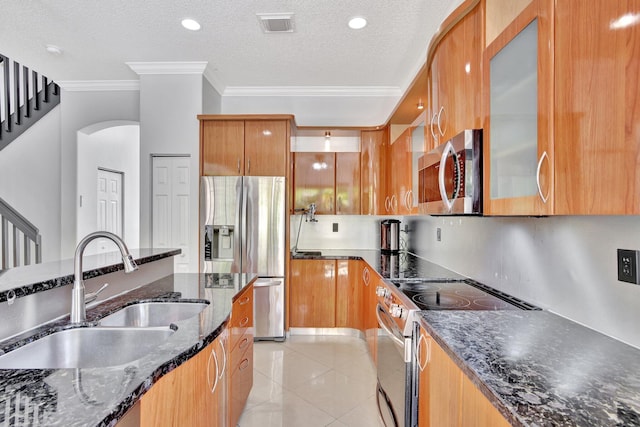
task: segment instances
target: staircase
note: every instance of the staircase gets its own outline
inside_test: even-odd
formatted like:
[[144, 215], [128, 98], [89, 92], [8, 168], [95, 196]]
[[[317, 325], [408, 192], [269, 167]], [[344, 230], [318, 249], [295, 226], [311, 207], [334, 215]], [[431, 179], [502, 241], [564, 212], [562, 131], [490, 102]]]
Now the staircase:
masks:
[[0, 150], [3, 149], [36, 122], [60, 103], [60, 91], [58, 85], [45, 76], [22, 65], [5, 56], [0, 54]]
[[0, 271], [8, 268], [29, 265], [34, 261], [41, 264], [41, 235], [36, 227], [0, 198]]

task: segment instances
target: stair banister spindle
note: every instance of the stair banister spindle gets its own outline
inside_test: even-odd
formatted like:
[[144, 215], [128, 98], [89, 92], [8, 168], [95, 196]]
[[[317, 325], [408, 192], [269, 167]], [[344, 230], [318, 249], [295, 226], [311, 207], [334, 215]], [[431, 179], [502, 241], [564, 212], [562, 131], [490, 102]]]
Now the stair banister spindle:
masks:
[[8, 222], [6, 218], [2, 217], [1, 227], [0, 238], [2, 265], [2, 269], [7, 269], [9, 263], [8, 240]]
[[31, 263], [30, 242], [27, 236], [23, 234], [23, 247], [24, 261], [24, 265], [30, 265]]
[[22, 116], [20, 113], [20, 69], [20, 64], [14, 60], [14, 71], [13, 75], [14, 79], [14, 107], [15, 121], [16, 125], [22, 125]]
[[13, 239], [12, 243], [13, 249], [13, 267], [16, 267], [20, 265], [20, 246], [19, 231], [15, 224], [14, 224], [12, 228], [13, 228]]
[[31, 114], [31, 98], [29, 94], [29, 69], [25, 66], [23, 69], [23, 88], [24, 110], [24, 115], [27, 119]]
[[12, 128], [12, 121], [10, 120], [11, 114], [11, 94], [10, 87], [10, 67], [8, 58], [4, 57], [3, 56], [4, 76], [4, 96], [5, 100], [6, 130], [7, 132], [11, 132]]
[[40, 109], [40, 100], [38, 94], [38, 73], [34, 70], [32, 70], [32, 80], [34, 88], [33, 90], [34, 92], [33, 99], [34, 97], [34, 111], [39, 111]]
[[44, 103], [48, 103], [49, 101], [48, 80], [47, 77], [43, 75], [42, 78], [43, 88], [43, 92], [44, 96], [43, 101]]

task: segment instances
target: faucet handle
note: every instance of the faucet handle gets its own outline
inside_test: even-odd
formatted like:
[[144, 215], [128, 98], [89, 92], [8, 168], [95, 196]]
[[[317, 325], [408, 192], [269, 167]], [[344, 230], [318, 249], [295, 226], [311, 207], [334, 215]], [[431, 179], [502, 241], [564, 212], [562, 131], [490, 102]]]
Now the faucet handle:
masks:
[[85, 295], [85, 303], [89, 303], [97, 299], [98, 295], [108, 287], [109, 285], [110, 284], [106, 283], [96, 291], [92, 293], [89, 293]]

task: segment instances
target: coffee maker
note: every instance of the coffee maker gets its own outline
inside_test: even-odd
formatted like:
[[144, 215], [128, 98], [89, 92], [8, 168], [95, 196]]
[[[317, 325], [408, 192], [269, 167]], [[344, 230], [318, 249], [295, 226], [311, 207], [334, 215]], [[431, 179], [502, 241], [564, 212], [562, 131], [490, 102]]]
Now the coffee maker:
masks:
[[386, 219], [381, 221], [380, 230], [380, 249], [382, 253], [397, 253], [400, 249], [400, 225], [401, 221], [396, 219]]

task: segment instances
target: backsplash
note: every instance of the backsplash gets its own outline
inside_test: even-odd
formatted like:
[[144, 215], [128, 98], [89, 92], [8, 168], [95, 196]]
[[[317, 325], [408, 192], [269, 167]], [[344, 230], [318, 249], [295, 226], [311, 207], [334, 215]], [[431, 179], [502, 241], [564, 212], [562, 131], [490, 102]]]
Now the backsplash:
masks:
[[[640, 286], [617, 281], [616, 249], [640, 249], [640, 222], [637, 216], [557, 217], [436, 217], [422, 216], [403, 218], [410, 228], [409, 249], [417, 255], [577, 322], [639, 348], [640, 345]], [[441, 228], [441, 241], [437, 241], [437, 228]]]
[[[290, 221], [290, 241], [291, 247], [295, 246], [299, 226], [300, 234], [298, 245], [298, 249], [302, 250], [321, 249], [378, 249], [380, 245], [380, 221], [390, 218], [397, 218], [388, 216], [322, 215], [316, 215], [318, 222], [305, 222], [305, 215], [293, 215]], [[333, 233], [333, 224], [338, 224], [338, 231]], [[302, 218], [301, 228], [299, 222]]]

